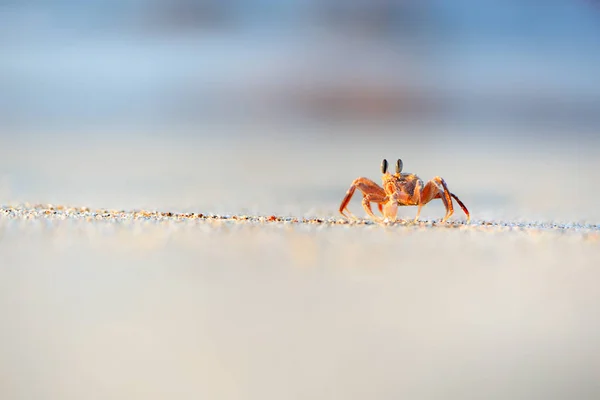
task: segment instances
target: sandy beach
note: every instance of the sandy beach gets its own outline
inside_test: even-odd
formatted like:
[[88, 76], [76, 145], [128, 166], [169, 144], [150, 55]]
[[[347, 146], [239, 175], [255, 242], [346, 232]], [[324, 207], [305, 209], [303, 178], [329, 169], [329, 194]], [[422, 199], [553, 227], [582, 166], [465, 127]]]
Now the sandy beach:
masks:
[[[600, 268], [598, 189], [593, 183], [599, 169], [595, 142], [533, 139], [497, 136], [486, 141], [464, 135], [413, 133], [409, 142], [395, 128], [371, 128], [369, 137], [358, 134], [368, 127], [346, 128], [341, 138], [314, 131], [307, 141], [284, 140], [260, 128], [264, 136], [231, 137], [221, 141], [156, 135], [97, 136], [78, 144], [74, 136], [20, 136], [7, 140], [0, 150], [0, 165], [4, 175], [0, 213], [0, 392], [5, 399], [114, 399], [207, 398], [231, 399], [490, 398], [594, 398], [600, 395], [600, 319], [598, 315]], [[423, 209], [422, 222], [380, 225], [365, 219], [348, 224], [336, 211], [351, 180], [362, 175], [378, 179], [380, 158], [403, 157], [405, 168], [427, 179], [440, 174], [471, 210], [473, 221], [467, 226], [459, 209], [446, 226], [439, 223], [444, 207], [434, 201]], [[400, 219], [413, 219], [415, 207], [401, 208]], [[365, 216], [357, 197], [349, 206], [356, 215]]]

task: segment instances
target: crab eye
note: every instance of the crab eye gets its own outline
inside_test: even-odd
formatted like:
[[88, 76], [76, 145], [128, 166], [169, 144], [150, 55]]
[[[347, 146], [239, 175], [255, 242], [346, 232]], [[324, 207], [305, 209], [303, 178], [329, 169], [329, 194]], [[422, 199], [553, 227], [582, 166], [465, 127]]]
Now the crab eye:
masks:
[[396, 173], [400, 174], [403, 168], [403, 163], [401, 159], [398, 159], [396, 165]]
[[381, 164], [381, 168], [382, 174], [385, 174], [387, 171], [388, 167], [388, 163], [386, 159], [383, 159], [382, 163]]

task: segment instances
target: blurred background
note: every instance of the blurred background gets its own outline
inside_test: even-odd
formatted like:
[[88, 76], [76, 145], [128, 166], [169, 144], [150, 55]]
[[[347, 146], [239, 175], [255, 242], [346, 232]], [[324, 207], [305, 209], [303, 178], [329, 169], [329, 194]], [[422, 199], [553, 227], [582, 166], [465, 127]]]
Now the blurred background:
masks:
[[2, 42], [2, 117], [4, 128], [76, 128], [130, 126], [146, 128], [158, 124], [186, 126], [216, 121], [367, 118], [385, 119], [434, 117], [489, 122], [508, 120], [585, 125], [598, 122], [600, 93], [598, 41], [600, 37], [600, 4], [586, 0], [514, 1], [492, 2], [468, 0], [454, 1], [366, 0], [285, 0], [211, 0], [51, 1], [3, 1], [0, 7], [0, 31]]
[[585, 154], [596, 153], [600, 112], [600, 3], [589, 0], [512, 1], [308, 0], [244, 0], [16, 1], [0, 1], [0, 196], [3, 202], [60, 203], [112, 208], [161, 208], [232, 213], [251, 212], [304, 214], [333, 213], [351, 180], [362, 174], [378, 180], [380, 158], [404, 158], [406, 170], [420, 174], [424, 180], [441, 174], [466, 203], [491, 215], [494, 210], [516, 218], [540, 209], [568, 219], [596, 218], [599, 214], [573, 192], [585, 194], [597, 162]]

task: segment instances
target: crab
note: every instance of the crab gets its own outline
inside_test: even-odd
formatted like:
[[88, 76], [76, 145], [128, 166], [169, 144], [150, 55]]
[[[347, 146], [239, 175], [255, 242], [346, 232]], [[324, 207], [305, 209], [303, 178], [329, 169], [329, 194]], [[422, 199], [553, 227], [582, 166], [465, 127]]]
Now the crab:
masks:
[[[445, 223], [454, 212], [452, 198], [454, 198], [467, 216], [467, 223], [470, 223], [470, 215], [468, 210], [458, 197], [449, 191], [446, 182], [438, 175], [425, 184], [417, 175], [409, 173], [402, 173], [403, 163], [401, 159], [397, 159], [395, 175], [388, 172], [388, 161], [383, 159], [381, 166], [383, 188], [368, 178], [360, 177], [354, 180], [341, 203], [339, 210], [341, 214], [348, 218], [356, 218], [347, 208], [350, 201], [356, 189], [360, 190], [363, 195], [362, 205], [369, 216], [378, 222], [396, 221], [398, 206], [419, 206], [414, 222], [418, 221], [422, 206], [434, 199], [441, 199], [446, 209], [446, 213], [441, 222]], [[379, 211], [383, 214], [383, 220], [375, 215], [371, 207], [372, 202], [377, 203]], [[347, 210], [348, 216], [343, 212]]]

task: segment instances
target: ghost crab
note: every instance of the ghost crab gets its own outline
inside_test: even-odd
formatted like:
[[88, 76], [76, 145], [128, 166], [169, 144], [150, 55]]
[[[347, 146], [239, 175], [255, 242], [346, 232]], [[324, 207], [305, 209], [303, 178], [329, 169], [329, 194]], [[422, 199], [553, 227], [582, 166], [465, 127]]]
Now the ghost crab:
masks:
[[[446, 213], [441, 222], [445, 223], [454, 212], [452, 198], [456, 200], [466, 215], [468, 224], [470, 220], [470, 215], [468, 210], [458, 197], [449, 191], [445, 181], [441, 177], [437, 176], [425, 184], [417, 175], [409, 173], [402, 173], [403, 164], [401, 159], [397, 159], [395, 175], [388, 172], [388, 161], [384, 159], [381, 165], [383, 188], [368, 178], [360, 177], [353, 181], [342, 202], [339, 209], [340, 213], [346, 217], [356, 218], [350, 212], [347, 207], [356, 189], [360, 190], [363, 194], [362, 206], [371, 218], [378, 222], [382, 222], [381, 218], [377, 217], [372, 211], [371, 202], [376, 202], [385, 219], [383, 221], [396, 221], [398, 206], [419, 206], [414, 222], [418, 221], [422, 206], [434, 199], [441, 199], [446, 209]], [[348, 211], [348, 215], [344, 214], [344, 210]]]

